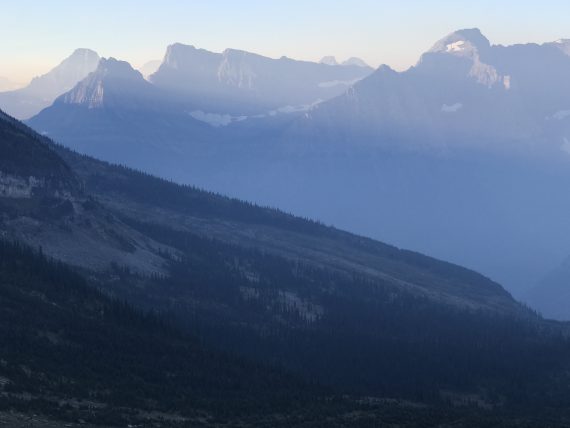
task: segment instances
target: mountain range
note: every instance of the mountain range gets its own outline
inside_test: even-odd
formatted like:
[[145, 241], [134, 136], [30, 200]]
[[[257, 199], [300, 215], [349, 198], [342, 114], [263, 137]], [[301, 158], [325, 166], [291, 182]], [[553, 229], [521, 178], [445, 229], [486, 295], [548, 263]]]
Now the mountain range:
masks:
[[[369, 68], [368, 64], [360, 58], [356, 57], [351, 57], [339, 64], [341, 65], [350, 66], [359, 66], [365, 68]], [[324, 56], [318, 63], [334, 66], [339, 65], [338, 60], [333, 56]]]
[[316, 134], [329, 146], [334, 139], [352, 144], [391, 145], [395, 149], [453, 151], [468, 148], [479, 150], [538, 151], [566, 152], [569, 132], [567, 120], [569, 85], [565, 77], [570, 70], [570, 58], [564, 49], [565, 43], [530, 44], [504, 47], [492, 45], [477, 29], [457, 31], [439, 41], [421, 57], [417, 65], [400, 74], [384, 65], [369, 77], [357, 83], [345, 95], [314, 107], [299, 127], [307, 127], [313, 138]]
[[[124, 63], [112, 59], [101, 61], [96, 71], [28, 122], [34, 129], [73, 149], [105, 160], [131, 166], [165, 178], [282, 209], [429, 254], [482, 271], [507, 286], [509, 290], [549, 316], [568, 317], [537, 301], [533, 290], [549, 272], [556, 269], [570, 253], [568, 216], [570, 205], [564, 196], [569, 177], [568, 156], [570, 86], [566, 78], [570, 68], [568, 41], [508, 46], [493, 45], [476, 29], [456, 31], [437, 42], [411, 69], [399, 73], [383, 65], [376, 72], [364, 67], [339, 65], [329, 57], [320, 64], [269, 58], [237, 50], [214, 53], [181, 44], [170, 45], [160, 68], [145, 81], [142, 75]], [[556, 303], [558, 298], [545, 289], [543, 298]]]
[[[60, 96], [47, 108], [29, 121], [41, 132], [63, 142], [62, 134], [70, 135], [77, 142], [74, 149], [106, 159], [105, 153], [115, 152], [115, 161], [145, 169], [147, 160], [157, 167], [168, 169], [173, 164], [172, 153], [179, 153], [178, 159], [196, 156], [196, 160], [220, 151], [209, 143], [219, 138], [214, 128], [245, 120], [250, 113], [256, 118], [274, 122], [306, 110], [312, 105], [341, 93], [349, 84], [370, 73], [371, 68], [356, 66], [331, 66], [282, 58], [277, 60], [241, 51], [227, 50], [220, 54], [176, 43], [169, 47], [162, 63], [157, 72], [148, 77], [148, 81], [128, 64], [112, 58], [101, 60], [95, 70], [70, 91]], [[249, 73], [252, 80], [246, 85], [233, 75], [244, 76]]]
[[369, 74], [372, 70], [369, 66], [339, 65], [330, 66], [283, 57], [274, 59], [244, 51], [233, 49], [227, 49], [221, 53], [215, 53], [182, 44], [169, 45], [162, 63], [156, 72], [148, 78], [155, 85], [174, 95], [182, 95], [191, 111], [200, 111], [211, 114], [228, 115], [238, 117], [265, 114], [270, 111], [289, 108], [293, 109], [304, 108], [342, 93], [348, 86]]

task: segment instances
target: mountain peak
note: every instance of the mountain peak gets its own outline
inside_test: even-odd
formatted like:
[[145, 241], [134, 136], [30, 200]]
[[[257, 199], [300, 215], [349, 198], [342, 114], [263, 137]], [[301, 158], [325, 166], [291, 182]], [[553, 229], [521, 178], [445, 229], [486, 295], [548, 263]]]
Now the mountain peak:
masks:
[[[489, 57], [489, 53], [492, 48], [490, 42], [477, 28], [456, 31], [448, 35], [439, 41], [426, 53], [420, 59], [417, 66], [425, 71], [429, 71], [441, 74], [463, 76], [465, 72], [468, 77], [489, 88], [497, 84], [503, 85], [507, 91], [510, 87], [510, 76], [502, 76], [494, 66], [485, 62]], [[462, 60], [457, 63], [456, 59]]]
[[71, 90], [58, 99], [65, 104], [79, 104], [87, 106], [89, 108], [98, 108], [104, 105], [108, 90], [133, 91], [144, 90], [143, 84], [147, 84], [140, 72], [136, 70], [127, 62], [118, 60], [114, 58], [102, 58], [99, 62], [97, 69], [80, 82]]
[[[81, 48], [75, 51], [47, 73], [36, 77], [25, 87], [0, 95], [2, 107], [11, 115], [20, 119], [28, 119], [53, 103], [56, 98], [72, 89], [77, 84], [97, 68], [100, 59], [98, 54], [91, 49]], [[2, 83], [0, 78], [0, 87]]]
[[118, 60], [112, 57], [108, 58], [103, 58], [101, 59], [97, 68], [94, 73], [96, 75], [100, 77], [106, 77], [126, 79], [141, 79], [143, 78], [141, 73], [133, 68], [128, 62], [124, 61]]
[[570, 56], [570, 39], [559, 39], [554, 42], [550, 43], [552, 45], [559, 49], [567, 55]]
[[211, 60], [214, 57], [221, 56], [219, 54], [200, 49], [192, 45], [188, 45], [180, 43], [176, 43], [168, 46], [162, 64], [160, 68], [164, 67], [165, 69], [176, 70], [184, 70], [190, 72], [194, 72], [199, 69], [202, 62]]
[[167, 58], [171, 56], [176, 55], [182, 54], [185, 52], [191, 51], [195, 51], [198, 49], [193, 45], [188, 45], [181, 43], [175, 43], [168, 46], [167, 45], [166, 56]]
[[45, 98], [58, 96], [57, 92], [61, 93], [72, 88], [75, 84], [97, 68], [100, 57], [96, 52], [89, 49], [81, 48], [75, 50], [70, 56], [65, 59], [57, 66], [45, 75], [34, 78], [28, 87], [28, 91], [37, 92], [41, 96]]
[[61, 70], [70, 69], [81, 69], [81, 71], [88, 69], [92, 71], [96, 66], [100, 58], [98, 54], [94, 51], [90, 49], [84, 48], [78, 48], [73, 51], [71, 55], [64, 59], [57, 67], [53, 69], [50, 73], [57, 72]]
[[86, 48], [78, 48], [73, 51], [73, 53], [66, 59], [70, 60], [73, 59], [90, 61], [93, 60], [99, 60], [99, 55], [93, 50]]
[[174, 68], [177, 68], [177, 65], [180, 58], [185, 56], [187, 52], [192, 52], [197, 50], [193, 45], [187, 45], [180, 43], [175, 43], [167, 46], [166, 53], [164, 58], [163, 63]]
[[370, 67], [365, 61], [360, 58], [356, 57], [350, 57], [350, 58], [342, 62], [343, 67], [344, 66], [356, 66], [365, 68], [369, 68]]
[[436, 53], [448, 53], [463, 56], [471, 56], [476, 52], [481, 52], [491, 47], [490, 42], [481, 32], [478, 28], [476, 28], [459, 30], [448, 35], [436, 43], [429, 52]]
[[319, 62], [319, 63], [327, 65], [335, 66], [339, 64], [334, 56], [324, 56]]

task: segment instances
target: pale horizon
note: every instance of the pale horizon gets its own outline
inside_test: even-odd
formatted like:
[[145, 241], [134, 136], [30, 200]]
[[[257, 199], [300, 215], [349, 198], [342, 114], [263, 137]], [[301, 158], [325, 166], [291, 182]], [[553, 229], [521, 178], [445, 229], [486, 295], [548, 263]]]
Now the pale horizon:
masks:
[[[217, 52], [230, 48], [240, 49], [275, 58], [283, 56], [301, 60], [316, 61], [331, 54], [341, 61], [353, 56], [361, 58], [374, 68], [384, 63], [397, 70], [403, 70], [416, 63], [420, 55], [446, 34], [459, 29], [478, 27], [492, 44], [545, 43], [570, 36], [564, 17], [570, 15], [570, 4], [556, 0], [542, 2], [539, 8], [529, 2], [504, 1], [499, 6], [487, 0], [471, 5], [459, 5], [440, 0], [427, 5], [418, 1], [410, 1], [405, 5], [389, 1], [354, 0], [348, 8], [342, 1], [316, 1], [308, 5], [297, 1], [265, 3], [257, 0], [243, 1], [239, 5], [222, 0], [201, 4], [194, 2], [182, 4], [172, 0], [164, 1], [159, 7], [153, 3], [128, 0], [113, 6], [114, 14], [108, 14], [109, 1], [101, 1], [86, 14], [83, 6], [58, 0], [45, 4], [24, 0], [16, 4], [3, 5], [4, 12], [0, 18], [0, 36], [9, 42], [0, 47], [0, 76], [22, 85], [53, 68], [78, 48], [90, 48], [103, 57], [113, 57], [127, 61], [137, 68], [150, 60], [162, 60], [167, 46], [174, 43], [182, 43]], [[137, 9], [137, 22], [132, 21], [132, 9]], [[47, 22], [42, 18], [48, 14], [57, 17]], [[119, 37], [112, 30], [120, 31]]]

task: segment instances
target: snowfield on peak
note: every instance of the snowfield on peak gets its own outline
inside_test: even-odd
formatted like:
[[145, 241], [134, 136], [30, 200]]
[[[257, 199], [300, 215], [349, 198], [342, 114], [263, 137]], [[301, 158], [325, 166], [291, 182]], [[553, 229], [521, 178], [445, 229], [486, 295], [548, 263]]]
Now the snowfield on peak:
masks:
[[344, 86], [346, 87], [351, 86], [360, 80], [361, 79], [353, 79], [351, 80], [337, 80], [322, 82], [318, 83], [318, 87], [321, 88], [330, 88], [338, 86]]
[[296, 106], [287, 105], [264, 113], [249, 116], [245, 115], [236, 116], [226, 113], [216, 113], [199, 110], [190, 111], [188, 115], [197, 120], [206, 123], [215, 128], [224, 127], [228, 126], [234, 123], [244, 121], [250, 119], [260, 119], [270, 117], [274, 117], [281, 114], [285, 115], [289, 114], [306, 112], [323, 101], [319, 99], [312, 104], [308, 104]]
[[464, 50], [465, 48], [465, 41], [461, 40], [453, 43], [451, 43], [446, 45], [446, 51], [449, 52], [460, 52]]

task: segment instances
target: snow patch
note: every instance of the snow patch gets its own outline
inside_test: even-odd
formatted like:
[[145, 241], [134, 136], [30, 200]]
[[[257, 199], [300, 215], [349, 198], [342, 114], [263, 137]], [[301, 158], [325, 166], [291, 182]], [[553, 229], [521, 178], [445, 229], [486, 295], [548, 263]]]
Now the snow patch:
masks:
[[192, 118], [204, 122], [214, 127], [224, 127], [234, 123], [250, 119], [257, 119], [269, 117], [274, 117], [280, 114], [288, 114], [305, 112], [311, 110], [316, 105], [322, 102], [324, 100], [319, 99], [313, 103], [296, 106], [289, 105], [277, 108], [277, 109], [250, 116], [233, 116], [229, 114], [210, 113], [199, 110], [195, 110], [188, 113]]
[[361, 79], [354, 79], [352, 80], [339, 80], [327, 81], [318, 83], [318, 87], [321, 88], [331, 88], [339, 86], [351, 86], [360, 80]]
[[456, 42], [446, 45], [446, 51], [449, 52], [463, 52], [465, 49], [465, 41], [461, 40]]
[[235, 122], [247, 119], [247, 116], [233, 116], [226, 114], [208, 113], [200, 110], [196, 110], [189, 113], [191, 117], [195, 119], [209, 124], [214, 127], [223, 127]]
[[319, 99], [313, 103], [309, 104], [302, 105], [296, 106], [292, 106], [290, 105], [281, 107], [276, 110], [269, 112], [269, 114], [274, 113], [272, 112], [288, 114], [292, 113], [309, 111], [312, 108], [316, 105], [322, 102], [322, 101], [323, 100]]
[[445, 113], [454, 113], [460, 110], [463, 106], [463, 104], [461, 103], [456, 103], [451, 105], [443, 104], [441, 108], [441, 111]]

